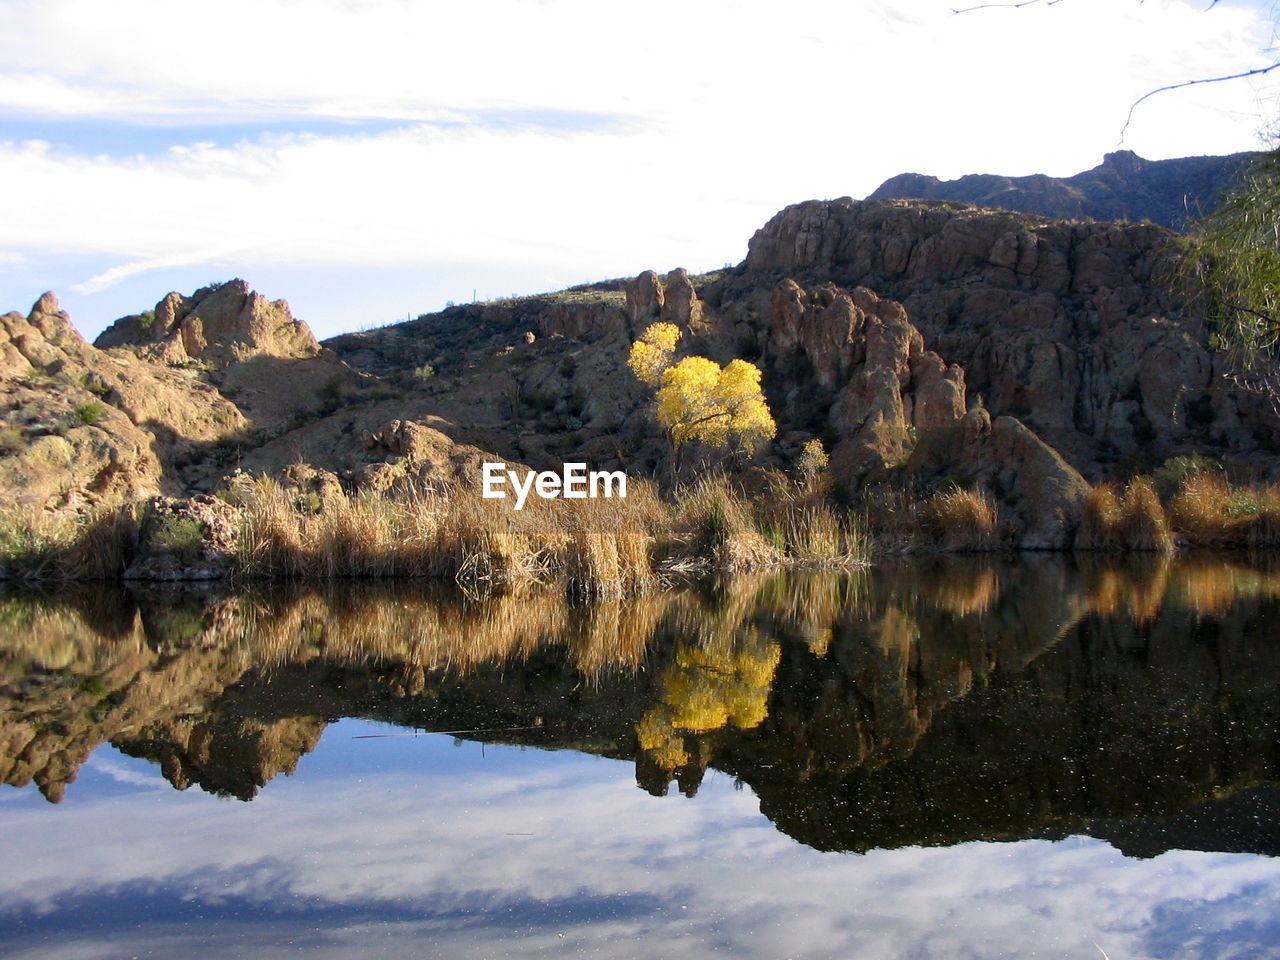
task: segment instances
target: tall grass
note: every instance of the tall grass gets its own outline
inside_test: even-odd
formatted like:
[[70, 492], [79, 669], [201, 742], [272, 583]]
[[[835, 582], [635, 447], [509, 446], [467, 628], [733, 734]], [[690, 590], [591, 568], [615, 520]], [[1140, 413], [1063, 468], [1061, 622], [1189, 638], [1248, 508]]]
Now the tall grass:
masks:
[[35, 511], [20, 511], [0, 516], [0, 577], [21, 580], [102, 580], [119, 578], [128, 564], [137, 536], [137, 522], [135, 510], [131, 505], [93, 510], [83, 516], [50, 515]]
[[[319, 505], [301, 504], [294, 492], [268, 478], [240, 481], [228, 498], [239, 512], [239, 535], [231, 572], [241, 578], [321, 580], [344, 578], [416, 577], [454, 581], [474, 593], [525, 582], [561, 580], [569, 593], [584, 598], [605, 599], [637, 594], [684, 570], [738, 570], [778, 564], [855, 565], [866, 560], [866, 541], [856, 523], [840, 514], [822, 497], [793, 488], [785, 498], [751, 497], [722, 476], [709, 476], [666, 501], [648, 481], [631, 480], [625, 499], [530, 499], [521, 511], [512, 510], [509, 500], [483, 498], [478, 488], [462, 484], [398, 487], [383, 493], [333, 494]], [[31, 579], [89, 579], [118, 577], [134, 557], [137, 545], [138, 510], [126, 508], [79, 520], [23, 516], [0, 523], [0, 574]]]
[[1081, 525], [1076, 535], [1075, 546], [1078, 550], [1114, 552], [1134, 551], [1169, 553], [1174, 549], [1173, 529], [1151, 479], [1147, 477], [1135, 477], [1121, 493], [1112, 484], [1103, 484], [1092, 488], [1085, 500]]
[[981, 490], [956, 489], [936, 491], [920, 505], [916, 517], [919, 544], [946, 552], [977, 552], [995, 549], [999, 542], [999, 517], [997, 507], [989, 495]]
[[1180, 487], [1172, 499], [1171, 508], [1175, 527], [1191, 546], [1229, 548], [1273, 549], [1280, 546], [1280, 485], [1232, 485], [1219, 473], [1202, 472], [1189, 477]]

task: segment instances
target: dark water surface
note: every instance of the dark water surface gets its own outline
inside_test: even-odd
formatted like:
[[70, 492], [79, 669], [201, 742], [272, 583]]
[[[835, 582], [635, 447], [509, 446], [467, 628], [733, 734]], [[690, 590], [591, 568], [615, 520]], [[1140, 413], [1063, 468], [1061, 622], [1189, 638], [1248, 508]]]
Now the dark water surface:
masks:
[[857, 576], [768, 574], [693, 586], [622, 604], [573, 605], [543, 592], [475, 601], [412, 583], [201, 594], [175, 590], [0, 593], [0, 820], [0, 955], [7, 957], [522, 957], [1235, 958], [1280, 955], [1280, 567], [1207, 558], [1122, 565], [1043, 558], [968, 560], [889, 565]]

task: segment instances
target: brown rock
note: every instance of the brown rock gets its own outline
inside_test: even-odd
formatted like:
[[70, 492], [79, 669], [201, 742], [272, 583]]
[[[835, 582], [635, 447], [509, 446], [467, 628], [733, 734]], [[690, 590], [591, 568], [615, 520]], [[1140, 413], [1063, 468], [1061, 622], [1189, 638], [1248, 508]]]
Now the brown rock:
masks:
[[1068, 549], [1078, 525], [1089, 484], [1054, 450], [1015, 418], [999, 417], [992, 422], [984, 411], [972, 411], [959, 421], [924, 432], [904, 469], [924, 482], [953, 482], [982, 488], [994, 494], [1016, 545], [1024, 549]]
[[581, 339], [596, 335], [625, 332], [626, 318], [621, 310], [614, 304], [600, 301], [577, 301], [555, 304], [540, 320], [540, 331], [543, 337], [558, 336]]
[[671, 323], [685, 331], [695, 329], [701, 325], [703, 318], [703, 307], [685, 269], [678, 268], [668, 273], [663, 284], [663, 295], [660, 312], [660, 320]]
[[[851, 290], [862, 284], [902, 303], [934, 352], [964, 368], [968, 393], [981, 395], [992, 412], [1016, 415], [1077, 464], [1095, 472], [1119, 461], [1156, 463], [1170, 456], [1211, 449], [1254, 455], [1280, 445], [1280, 422], [1250, 396], [1223, 390], [1227, 359], [1210, 351], [1202, 312], [1167, 282], [1178, 251], [1175, 235], [1154, 225], [1053, 221], [1026, 215], [919, 202], [845, 200], [804, 203], [782, 211], [754, 236], [737, 288], [776, 284], [779, 276], [814, 277]], [[780, 346], [796, 334], [780, 330], [775, 309], [775, 330]]]
[[125, 579], [174, 581], [219, 579], [230, 574], [235, 559], [239, 536], [239, 514], [232, 506], [214, 497], [203, 495], [187, 500], [163, 497], [152, 498], [144, 507], [140, 523], [137, 554], [124, 575]]
[[664, 304], [664, 286], [654, 271], [646, 270], [633, 280], [628, 282], [625, 288], [625, 311], [627, 318], [635, 324], [639, 325], [650, 319], [658, 316]]
[[293, 318], [285, 300], [270, 301], [250, 289], [245, 281], [238, 279], [197, 291], [190, 299], [172, 292], [156, 305], [152, 321], [138, 316], [123, 318], [104, 331], [94, 343], [100, 348], [123, 346], [143, 348], [147, 356], [170, 362], [188, 358], [226, 364], [261, 355], [286, 358], [316, 357], [322, 351], [306, 324]]
[[948, 424], [964, 416], [966, 404], [964, 370], [956, 364], [947, 365], [935, 352], [925, 351], [910, 361], [912, 408], [911, 422], [918, 429], [927, 429]]

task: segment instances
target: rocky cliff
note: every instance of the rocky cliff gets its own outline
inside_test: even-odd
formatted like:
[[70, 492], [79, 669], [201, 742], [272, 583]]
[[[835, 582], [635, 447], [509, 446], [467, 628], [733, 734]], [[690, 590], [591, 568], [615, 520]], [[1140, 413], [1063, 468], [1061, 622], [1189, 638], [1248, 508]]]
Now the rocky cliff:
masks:
[[1017, 177], [986, 174], [969, 175], [950, 181], [916, 173], [903, 173], [884, 182], [867, 199], [921, 199], [947, 201], [1063, 219], [1149, 221], [1177, 229], [1214, 208], [1222, 190], [1257, 154], [1253, 153], [1149, 161], [1128, 150], [1107, 154], [1099, 166], [1064, 179], [1039, 174]]
[[[822, 439], [840, 488], [851, 493], [885, 485], [927, 490], [953, 482], [982, 486], [999, 500], [1011, 542], [1030, 548], [1069, 546], [1088, 480], [1122, 478], [1182, 454], [1212, 455], [1239, 472], [1274, 473], [1280, 435], [1269, 403], [1228, 389], [1226, 361], [1211, 350], [1201, 310], [1173, 281], [1179, 238], [1159, 225], [1067, 221], [925, 201], [845, 200], [801, 203], [780, 212], [752, 238], [743, 264], [695, 278], [678, 269], [528, 298], [469, 305], [318, 344], [282, 301], [269, 301], [238, 281], [160, 300], [153, 311], [119, 320], [90, 347], [47, 296], [26, 316], [7, 314], [0, 330], [0, 396], [6, 400], [0, 481], [32, 507], [55, 508], [161, 492], [190, 495], [223, 486], [235, 470], [275, 473], [302, 463], [325, 472], [316, 483], [383, 489], [403, 476], [462, 475], [487, 455], [545, 470], [570, 459], [644, 476], [671, 477], [670, 449], [652, 414], [650, 393], [626, 368], [628, 345], [648, 323], [661, 319], [683, 330], [680, 350], [726, 362], [738, 356], [757, 364], [780, 433], [752, 466], [788, 469], [807, 440]], [[717, 464], [713, 450], [685, 457], [686, 471]]]
[[1087, 475], [1098, 476], [1151, 467], [1166, 457], [1195, 450], [1265, 462], [1280, 443], [1271, 407], [1225, 388], [1226, 359], [1210, 351], [1204, 317], [1195, 302], [1179, 291], [1173, 275], [1178, 249], [1175, 234], [1151, 225], [1067, 222], [935, 203], [841, 200], [800, 204], [782, 211], [752, 238], [746, 262], [725, 281], [720, 300], [745, 315], [764, 310], [758, 290], [779, 278], [816, 279], [848, 286], [862, 285], [899, 300], [933, 350], [964, 368], [969, 394], [981, 394], [990, 413], [1017, 416]]

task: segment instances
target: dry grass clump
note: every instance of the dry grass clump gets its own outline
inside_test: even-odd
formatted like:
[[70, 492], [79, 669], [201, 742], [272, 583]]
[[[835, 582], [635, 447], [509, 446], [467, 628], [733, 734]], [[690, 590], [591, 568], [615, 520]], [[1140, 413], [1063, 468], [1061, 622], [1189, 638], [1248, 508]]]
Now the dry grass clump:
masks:
[[852, 567], [864, 564], [869, 554], [866, 537], [853, 516], [841, 517], [823, 494], [812, 486], [802, 487], [775, 471], [764, 478], [763, 490], [752, 496], [720, 475], [709, 476], [676, 495], [667, 565], [674, 569], [712, 568], [723, 571], [739, 571], [759, 566], [787, 565]]
[[17, 512], [0, 517], [0, 577], [33, 580], [99, 580], [119, 578], [130, 561], [137, 534], [137, 518], [131, 506], [94, 510], [83, 516], [53, 516], [37, 511]]
[[1171, 508], [1175, 529], [1193, 546], [1228, 548], [1274, 549], [1280, 545], [1280, 484], [1241, 486], [1232, 485], [1221, 474], [1204, 472], [1188, 477], [1173, 497]]
[[424, 577], [454, 580], [467, 587], [480, 588], [565, 575], [572, 591], [591, 596], [615, 596], [639, 591], [656, 579], [649, 558], [649, 543], [660, 515], [643, 487], [633, 507], [619, 506], [627, 501], [530, 501], [524, 510], [515, 512], [503, 501], [482, 498], [477, 490], [456, 484], [431, 493], [410, 489], [377, 496], [364, 494], [331, 498], [318, 514], [299, 512], [289, 496], [266, 484], [243, 504], [242, 561], [245, 575], [295, 578], [386, 577]]
[[1172, 552], [1174, 547], [1172, 527], [1150, 477], [1138, 477], [1133, 479], [1121, 494], [1113, 484], [1104, 484], [1091, 488], [1084, 504], [1082, 521], [1075, 540], [1075, 549], [1108, 552], [1139, 551]]
[[783, 555], [777, 547], [762, 535], [754, 520], [750, 503], [732, 488], [722, 476], [702, 479], [681, 496], [677, 496], [676, 528], [684, 532], [688, 550], [683, 558], [688, 565], [709, 564], [717, 569], [730, 571], [781, 562]]
[[917, 507], [916, 514], [917, 542], [924, 546], [947, 552], [976, 552], [996, 549], [999, 544], [999, 520], [998, 509], [989, 495], [980, 490], [950, 489], [935, 492]]
[[[332, 494], [316, 506], [266, 477], [239, 482], [233, 492], [241, 524], [234, 573], [248, 579], [304, 579], [411, 577], [452, 580], [472, 590], [560, 578], [573, 595], [590, 598], [629, 596], [657, 584], [667, 572], [683, 569], [737, 570], [785, 562], [848, 565], [865, 559], [865, 543], [856, 525], [841, 519], [824, 500], [810, 494], [777, 503], [752, 500], [722, 477], [706, 478], [668, 503], [650, 482], [631, 480], [626, 498], [530, 499], [520, 511], [513, 510], [510, 500], [485, 499], [476, 485], [444, 484], [428, 489], [407, 485], [382, 493]], [[132, 557], [137, 538], [132, 508], [79, 521], [16, 518], [0, 525], [0, 574], [13, 577], [80, 579], [119, 576]]]

